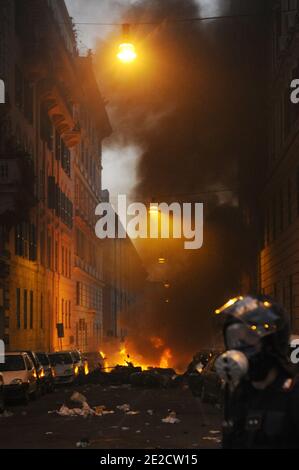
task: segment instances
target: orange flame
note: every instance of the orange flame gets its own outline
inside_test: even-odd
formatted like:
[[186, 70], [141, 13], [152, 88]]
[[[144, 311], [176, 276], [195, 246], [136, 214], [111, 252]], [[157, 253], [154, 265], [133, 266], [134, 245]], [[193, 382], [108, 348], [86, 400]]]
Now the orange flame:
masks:
[[163, 368], [168, 368], [169, 366], [169, 361], [173, 358], [171, 350], [168, 348], [166, 349], [165, 349], [162, 355], [160, 362], [160, 367]]

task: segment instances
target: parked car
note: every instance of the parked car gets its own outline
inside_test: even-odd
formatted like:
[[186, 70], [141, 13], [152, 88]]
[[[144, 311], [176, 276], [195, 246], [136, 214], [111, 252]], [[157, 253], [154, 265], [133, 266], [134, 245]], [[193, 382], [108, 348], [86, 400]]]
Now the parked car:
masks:
[[192, 391], [193, 395], [201, 398], [203, 402], [222, 403], [223, 395], [223, 385], [221, 380], [216, 372], [215, 366], [215, 362], [218, 357], [220, 352], [211, 354], [208, 361], [205, 366], [201, 361], [194, 369], [193, 372], [190, 373], [188, 378], [189, 386], [190, 390]]
[[4, 379], [2, 374], [0, 372], [0, 413], [1, 415], [4, 411]]
[[32, 361], [36, 370], [37, 377], [38, 391], [39, 394], [44, 393], [46, 392], [47, 388], [46, 382], [45, 373], [44, 369], [35, 352], [27, 350], [26, 352]]
[[55, 384], [70, 384], [75, 382], [78, 377], [79, 373], [79, 369], [75, 362], [71, 352], [58, 352], [49, 354], [50, 363], [53, 368], [55, 372], [54, 376], [54, 380]]
[[17, 352], [13, 353], [5, 353], [5, 363], [0, 365], [0, 372], [2, 375], [4, 382], [4, 397], [8, 399], [12, 398], [15, 399], [20, 399], [26, 403], [28, 403], [30, 397], [36, 398], [38, 394], [38, 386], [36, 370], [32, 361], [28, 354], [24, 352]]
[[78, 367], [79, 376], [83, 376], [88, 375], [89, 372], [88, 367], [88, 363], [86, 358], [84, 358], [80, 351], [76, 350], [72, 350], [71, 353], [74, 360], [75, 366]]
[[44, 384], [47, 392], [52, 392], [54, 389], [54, 377], [55, 373], [54, 369], [51, 365], [49, 357], [47, 353], [41, 352], [37, 352], [36, 355], [44, 370], [45, 377], [44, 378]]

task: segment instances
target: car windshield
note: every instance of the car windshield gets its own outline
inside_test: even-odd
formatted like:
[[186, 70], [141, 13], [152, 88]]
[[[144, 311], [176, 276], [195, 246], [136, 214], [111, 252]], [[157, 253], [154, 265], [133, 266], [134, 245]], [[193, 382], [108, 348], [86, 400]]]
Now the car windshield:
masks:
[[25, 369], [25, 363], [22, 355], [16, 355], [12, 356], [6, 355], [5, 358], [5, 362], [4, 364], [0, 364], [0, 372], [20, 371], [24, 371]]
[[57, 354], [50, 354], [49, 356], [50, 362], [52, 366], [70, 364], [74, 363], [73, 362], [71, 355], [72, 354], [64, 353], [59, 353]]
[[72, 355], [76, 362], [80, 362], [80, 357], [79, 353], [74, 351], [73, 353], [72, 351]]
[[41, 353], [37, 353], [37, 355], [38, 359], [43, 366], [49, 366], [50, 364], [49, 358], [48, 358], [47, 354]]

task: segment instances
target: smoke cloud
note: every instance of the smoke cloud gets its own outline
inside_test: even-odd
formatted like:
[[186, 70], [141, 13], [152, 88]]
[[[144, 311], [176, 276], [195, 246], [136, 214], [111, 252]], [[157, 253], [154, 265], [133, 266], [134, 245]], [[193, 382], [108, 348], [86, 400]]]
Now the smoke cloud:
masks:
[[[195, 0], [149, 0], [136, 2], [124, 13], [123, 21], [130, 23], [160, 23], [156, 25], [146, 24], [132, 27], [132, 40], [137, 44], [138, 56], [136, 64], [125, 69], [113, 60], [119, 37], [115, 35], [105, 42], [99, 43], [95, 59], [102, 87], [109, 102], [108, 107], [115, 132], [110, 140], [114, 148], [118, 147], [120, 160], [123, 147], [133, 145], [141, 151], [137, 167], [137, 183], [130, 194], [135, 200], [156, 201], [205, 202], [205, 233], [204, 246], [198, 253], [188, 253], [175, 242], [144, 243], [139, 247], [153, 279], [161, 282], [168, 278], [173, 288], [167, 293], [170, 302], [161, 307], [165, 295], [163, 290], [158, 300], [153, 300], [147, 315], [142, 317], [142, 341], [138, 342], [138, 331], [136, 331], [136, 346], [148, 356], [154, 351], [150, 343], [145, 348], [144, 329], [146, 324], [149, 339], [160, 331], [165, 342], [175, 353], [175, 365], [179, 365], [200, 348], [215, 345], [211, 313], [232, 294], [239, 292], [244, 259], [251, 250], [238, 205], [239, 186], [242, 181], [242, 194], [252, 186], [253, 167], [250, 163], [251, 156], [262, 148], [264, 126], [263, 119], [263, 52], [261, 48], [263, 31], [261, 18], [199, 22], [171, 21], [200, 16], [202, 12]], [[223, 2], [218, 5], [222, 12], [236, 14], [246, 12], [246, 4], [251, 12], [259, 13], [260, 2], [242, 2], [242, 11], [238, 10], [235, 2]], [[167, 258], [166, 270], [158, 275], [156, 265], [159, 254]], [[240, 163], [246, 174], [244, 180], [240, 178]]]

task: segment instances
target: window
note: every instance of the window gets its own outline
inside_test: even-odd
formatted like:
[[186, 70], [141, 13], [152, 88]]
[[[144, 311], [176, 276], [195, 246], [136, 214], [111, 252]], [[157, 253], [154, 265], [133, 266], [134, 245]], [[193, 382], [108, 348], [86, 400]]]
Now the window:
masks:
[[27, 308], [27, 300], [28, 294], [26, 288], [24, 291], [24, 300], [23, 298], [24, 302], [24, 329], [27, 329], [28, 325]]
[[68, 249], [66, 249], [65, 252], [65, 276], [68, 277], [69, 277], [68, 272]]
[[21, 327], [21, 311], [20, 313], [21, 307], [21, 292], [19, 288], [17, 288], [16, 291], [16, 310], [17, 328], [20, 329]]
[[47, 108], [43, 105], [41, 105], [40, 110], [40, 136], [41, 140], [45, 142], [47, 145], [49, 150], [52, 150], [53, 142], [53, 126], [49, 116]]
[[32, 261], [36, 261], [37, 259], [37, 242], [36, 229], [35, 225], [31, 224], [30, 225], [29, 244], [29, 260]]
[[58, 270], [58, 243], [59, 242], [55, 241], [55, 256], [54, 260], [55, 266], [55, 272], [59, 271]]
[[288, 194], [288, 224], [290, 225], [292, 222], [292, 186], [291, 179], [289, 179], [288, 182], [288, 190], [287, 188]]
[[52, 239], [50, 235], [48, 233], [47, 242], [47, 268], [50, 269], [52, 268]]
[[65, 250], [63, 246], [62, 248], [62, 273], [63, 277], [65, 273], [64, 271], [65, 265]]
[[24, 360], [25, 359], [26, 368], [29, 372], [30, 371], [33, 369], [33, 365], [30, 359], [26, 353]]
[[44, 301], [43, 294], [41, 294], [40, 305], [40, 329], [43, 329], [44, 327]]
[[76, 302], [77, 306], [80, 306], [81, 304], [82, 286], [83, 285], [79, 282], [77, 282], [76, 287]]
[[71, 257], [72, 259], [71, 254], [71, 250], [69, 253], [69, 277], [71, 278], [72, 277], [71, 272]]
[[272, 202], [272, 236], [274, 242], [276, 239], [276, 199], [274, 198]]
[[16, 66], [15, 69], [15, 104], [19, 109], [23, 109], [23, 104], [24, 106], [23, 99], [23, 76], [22, 72], [18, 66]]
[[71, 301], [69, 301], [69, 322], [68, 323], [70, 329], [71, 327]]
[[42, 231], [40, 234], [40, 260], [42, 265], [45, 266], [45, 232]]
[[33, 299], [33, 291], [30, 291], [30, 311], [29, 309], [30, 315], [30, 328], [32, 331], [33, 327], [33, 308], [34, 304]]
[[71, 157], [70, 150], [68, 149], [64, 143], [64, 142], [61, 138], [61, 165], [66, 174], [69, 176], [71, 175]]
[[280, 231], [283, 232], [284, 228], [284, 198], [283, 189], [280, 190], [279, 199], [279, 204], [280, 222]]
[[33, 107], [34, 99], [33, 88], [31, 84], [26, 80], [24, 80], [24, 115], [25, 117], [29, 122], [31, 125], [33, 122]]

